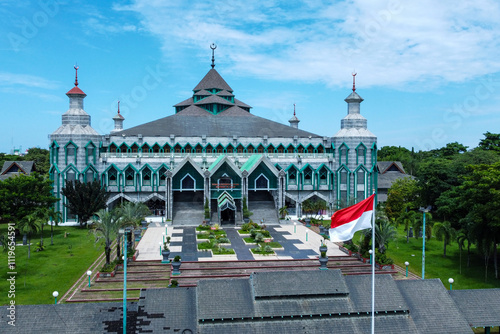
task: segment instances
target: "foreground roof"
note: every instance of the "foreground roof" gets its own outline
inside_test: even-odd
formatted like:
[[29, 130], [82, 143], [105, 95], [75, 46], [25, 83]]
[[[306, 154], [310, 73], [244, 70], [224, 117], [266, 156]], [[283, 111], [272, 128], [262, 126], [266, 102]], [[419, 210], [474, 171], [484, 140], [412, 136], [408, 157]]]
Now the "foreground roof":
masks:
[[[302, 271], [261, 272], [252, 274], [249, 278], [219, 279], [204, 279], [199, 281], [197, 287], [166, 289], [142, 289], [139, 301], [128, 305], [128, 330], [138, 333], [232, 333], [369, 333], [371, 324], [371, 275], [342, 276], [340, 270], [314, 271]], [[500, 289], [448, 291], [438, 279], [422, 280], [394, 280], [392, 276], [382, 274], [375, 277], [375, 328], [377, 333], [472, 333], [470, 326], [498, 326], [500, 322]], [[11, 333], [106, 333], [121, 332], [122, 312], [121, 303], [100, 303], [16, 306], [16, 326], [11, 329]], [[6, 307], [0, 309], [0, 320], [6, 324], [8, 311]]]

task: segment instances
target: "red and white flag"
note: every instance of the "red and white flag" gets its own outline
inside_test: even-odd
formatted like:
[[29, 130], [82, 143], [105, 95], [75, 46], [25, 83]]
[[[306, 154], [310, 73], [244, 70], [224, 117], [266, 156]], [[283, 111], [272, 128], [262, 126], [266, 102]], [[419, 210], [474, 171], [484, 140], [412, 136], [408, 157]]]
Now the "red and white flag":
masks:
[[351, 240], [353, 237], [355, 232], [372, 227], [372, 216], [374, 212], [374, 199], [375, 195], [374, 194], [364, 200], [352, 206], [336, 211], [331, 218], [331, 227], [329, 231], [330, 239], [331, 241], [336, 242]]

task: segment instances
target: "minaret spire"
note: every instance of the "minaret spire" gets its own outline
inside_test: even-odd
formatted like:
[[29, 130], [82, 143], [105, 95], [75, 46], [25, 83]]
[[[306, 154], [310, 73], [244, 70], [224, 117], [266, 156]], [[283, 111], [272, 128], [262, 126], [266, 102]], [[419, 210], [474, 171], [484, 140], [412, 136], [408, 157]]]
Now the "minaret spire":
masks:
[[215, 43], [212, 43], [210, 46], [210, 47], [212, 50], [212, 62], [211, 67], [214, 68], [215, 66], [214, 50], [218, 47], [217, 46]]
[[352, 73], [353, 79], [353, 86], [352, 90], [354, 93], [356, 89], [355, 86], [355, 78], [357, 74], [358, 73], [354, 72]]
[[79, 68], [76, 63], [74, 66], [75, 72], [76, 70], [75, 75], [75, 86], [78, 86], [78, 80], [77, 73]]
[[118, 99], [118, 111], [117, 111], [119, 115], [120, 113], [120, 102]]
[[293, 116], [296, 116], [296, 110], [295, 109], [296, 105], [294, 102], [293, 107], [294, 105], [294, 111]]

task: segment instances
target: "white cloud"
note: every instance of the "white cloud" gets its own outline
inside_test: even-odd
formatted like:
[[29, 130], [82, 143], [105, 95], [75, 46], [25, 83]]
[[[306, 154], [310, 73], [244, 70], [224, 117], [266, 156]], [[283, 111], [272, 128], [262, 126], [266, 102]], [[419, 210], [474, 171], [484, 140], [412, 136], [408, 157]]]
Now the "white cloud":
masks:
[[59, 87], [59, 83], [36, 76], [24, 74], [12, 73], [4, 72], [0, 72], [0, 85], [5, 86], [11, 86], [16, 85], [28, 87], [32, 87], [50, 89], [55, 89]]
[[139, 13], [143, 27], [161, 40], [166, 58], [171, 45], [180, 45], [198, 50], [206, 48], [215, 40], [219, 46], [218, 54], [237, 71], [266, 78], [293, 80], [321, 81], [329, 85], [345, 85], [350, 79], [349, 73], [355, 68], [359, 75], [359, 79], [365, 87], [377, 85], [397, 87], [416, 82], [458, 82], [500, 70], [500, 61], [497, 56], [500, 52], [500, 24], [497, 19], [500, 15], [499, 5], [495, 0], [461, 1], [405, 1], [399, 0], [377, 1], [268, 1], [237, 2], [233, 1], [173, 2], [136, 0], [132, 5], [114, 8]]

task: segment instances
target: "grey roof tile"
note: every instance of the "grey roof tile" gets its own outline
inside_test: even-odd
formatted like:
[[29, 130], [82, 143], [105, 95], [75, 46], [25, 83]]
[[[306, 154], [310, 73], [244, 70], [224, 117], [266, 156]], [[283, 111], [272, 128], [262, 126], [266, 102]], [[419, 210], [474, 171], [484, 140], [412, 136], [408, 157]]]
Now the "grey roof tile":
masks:
[[213, 67], [198, 84], [193, 90], [194, 92], [204, 89], [213, 89], [213, 88], [225, 90], [232, 92], [233, 90]]
[[479, 327], [485, 327], [500, 326], [500, 289], [473, 289], [469, 290], [456, 290], [448, 291], [453, 300], [465, 317], [470, 326]]

